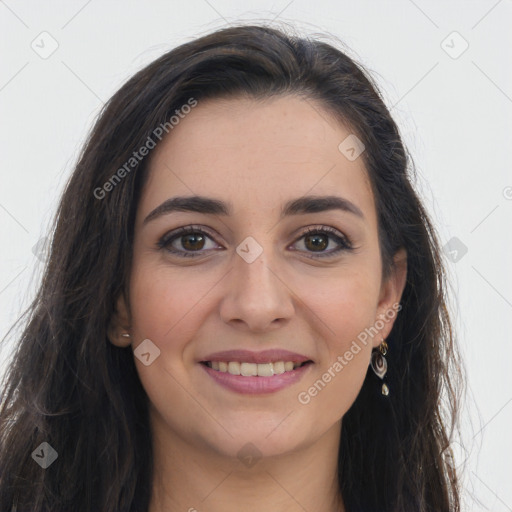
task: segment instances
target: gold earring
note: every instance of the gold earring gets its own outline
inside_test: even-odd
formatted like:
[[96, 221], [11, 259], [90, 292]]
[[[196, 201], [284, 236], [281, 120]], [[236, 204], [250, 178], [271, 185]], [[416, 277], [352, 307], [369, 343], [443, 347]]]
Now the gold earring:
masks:
[[[382, 341], [378, 348], [377, 348], [372, 351], [371, 362], [371, 367], [374, 372], [380, 379], [384, 379], [387, 372], [387, 361], [385, 357], [384, 357], [387, 353], [388, 349], [388, 345], [386, 341], [382, 337]], [[381, 390], [384, 396], [389, 396], [389, 388], [385, 382], [383, 382]]]

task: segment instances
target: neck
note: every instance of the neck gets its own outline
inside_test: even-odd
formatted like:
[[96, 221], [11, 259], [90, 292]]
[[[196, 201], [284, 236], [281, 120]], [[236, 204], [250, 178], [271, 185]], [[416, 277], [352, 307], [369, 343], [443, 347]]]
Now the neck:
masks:
[[177, 511], [200, 512], [229, 512], [240, 511], [303, 512], [310, 509], [319, 512], [344, 512], [337, 478], [337, 467], [341, 422], [337, 423], [313, 443], [284, 454], [250, 460], [245, 464], [237, 457], [229, 457], [216, 451], [214, 447], [193, 443], [174, 434], [157, 413], [152, 415], [154, 471], [153, 490], [148, 512], [172, 512]]

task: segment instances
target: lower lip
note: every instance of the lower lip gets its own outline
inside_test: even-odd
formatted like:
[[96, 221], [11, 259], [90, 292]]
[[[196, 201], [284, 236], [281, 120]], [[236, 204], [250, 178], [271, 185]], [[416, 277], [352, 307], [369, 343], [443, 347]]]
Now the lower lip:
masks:
[[264, 394], [276, 392], [297, 383], [309, 370], [313, 363], [309, 363], [294, 370], [270, 377], [260, 377], [254, 376], [248, 377], [233, 375], [227, 372], [223, 372], [215, 370], [203, 364], [199, 364], [217, 383], [224, 387], [236, 392], [246, 394]]

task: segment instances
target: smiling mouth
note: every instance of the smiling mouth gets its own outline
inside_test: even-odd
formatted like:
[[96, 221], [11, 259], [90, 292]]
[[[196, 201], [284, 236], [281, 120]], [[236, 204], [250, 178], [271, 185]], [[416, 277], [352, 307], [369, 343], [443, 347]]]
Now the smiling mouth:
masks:
[[279, 361], [264, 363], [253, 363], [233, 361], [201, 361], [202, 364], [214, 370], [224, 373], [228, 373], [232, 375], [250, 377], [271, 377], [275, 375], [280, 375], [284, 373], [292, 372], [298, 368], [306, 365], [313, 364], [313, 361], [309, 360], [304, 362], [283, 361]]

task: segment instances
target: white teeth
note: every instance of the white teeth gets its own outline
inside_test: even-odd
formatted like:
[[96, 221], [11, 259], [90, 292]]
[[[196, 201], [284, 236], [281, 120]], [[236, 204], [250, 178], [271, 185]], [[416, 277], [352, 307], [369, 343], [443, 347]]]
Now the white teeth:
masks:
[[240, 366], [240, 370], [239, 374], [245, 376], [257, 376], [258, 374], [258, 366], [260, 365], [253, 363], [241, 363]]
[[232, 374], [233, 375], [240, 375], [240, 363], [238, 362], [228, 362], [228, 373]]
[[273, 368], [274, 374], [281, 374], [285, 372], [285, 363], [281, 361], [277, 362], [274, 362], [273, 364]]
[[257, 368], [257, 375], [261, 377], [272, 377], [274, 374], [273, 363], [268, 363], [264, 364], [254, 364]]
[[282, 374], [285, 372], [291, 371], [300, 366], [303, 363], [287, 361], [288, 362], [283, 361], [264, 363], [255, 363], [231, 361], [229, 362], [216, 362], [208, 362], [207, 365], [213, 369], [221, 372], [228, 373], [233, 375], [250, 376], [270, 377], [274, 375]]

